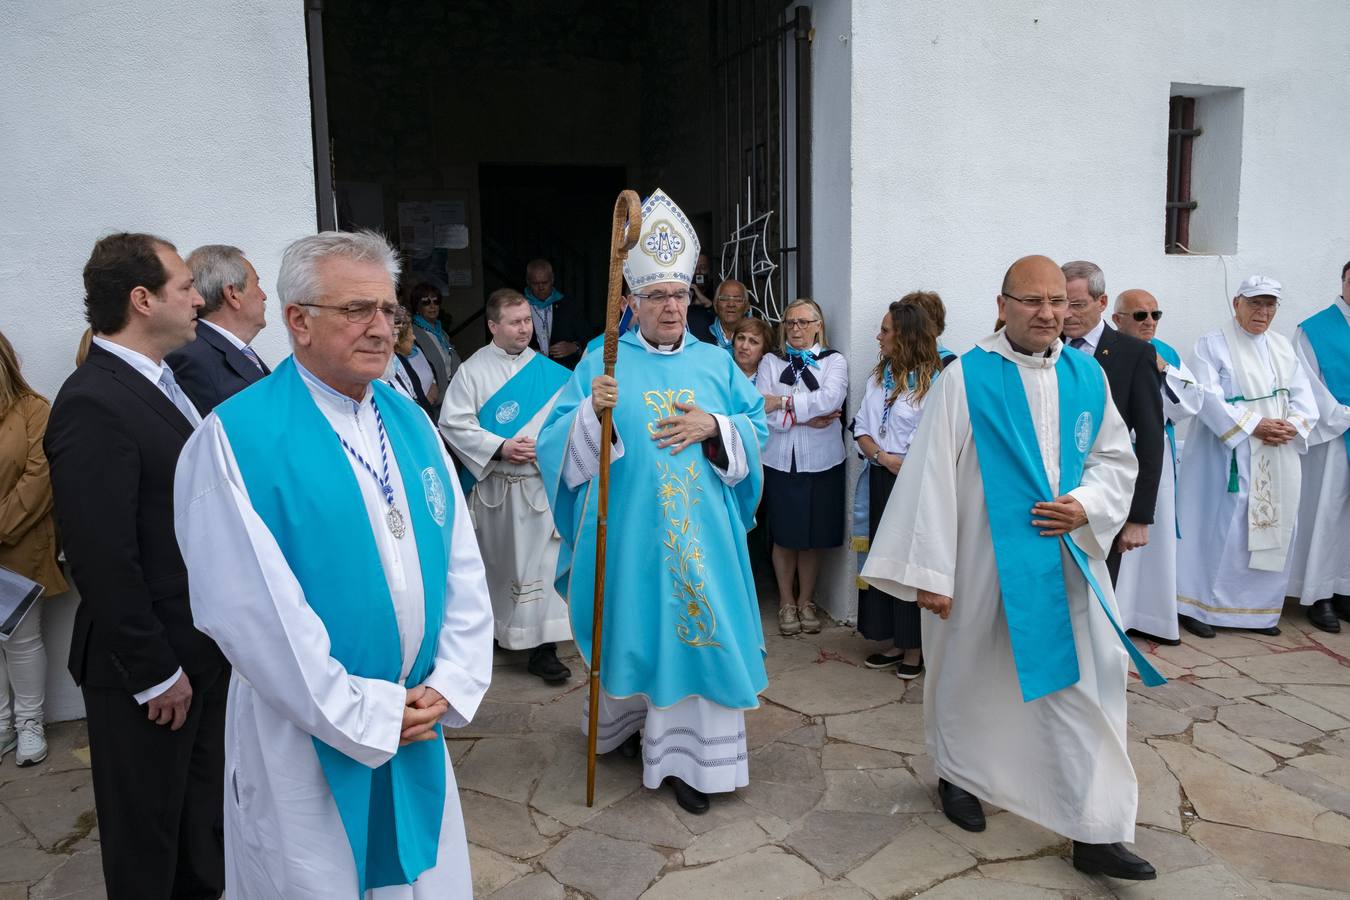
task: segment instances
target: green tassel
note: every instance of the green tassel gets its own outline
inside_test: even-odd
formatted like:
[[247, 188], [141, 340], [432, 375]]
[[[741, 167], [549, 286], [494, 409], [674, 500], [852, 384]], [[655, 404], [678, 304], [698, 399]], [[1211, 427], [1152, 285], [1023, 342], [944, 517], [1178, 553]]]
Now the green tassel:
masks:
[[1232, 493], [1239, 493], [1239, 480], [1238, 465], [1236, 459], [1236, 454], [1234, 450], [1230, 456], [1230, 468], [1227, 492]]

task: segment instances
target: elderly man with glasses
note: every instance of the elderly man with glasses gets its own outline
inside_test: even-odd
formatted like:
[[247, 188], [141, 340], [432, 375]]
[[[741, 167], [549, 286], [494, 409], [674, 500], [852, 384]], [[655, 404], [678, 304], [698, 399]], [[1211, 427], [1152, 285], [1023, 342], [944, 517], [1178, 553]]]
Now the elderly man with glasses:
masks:
[[1123, 557], [1115, 589], [1124, 627], [1160, 644], [1179, 645], [1176, 598], [1176, 555], [1179, 530], [1176, 513], [1176, 474], [1179, 457], [1176, 440], [1176, 425], [1196, 415], [1203, 401], [1203, 390], [1176, 350], [1156, 336], [1162, 313], [1156, 298], [1147, 291], [1132, 288], [1117, 295], [1112, 319], [1121, 333], [1151, 343], [1157, 352], [1157, 366], [1162, 383], [1160, 389], [1163, 410], [1166, 458], [1162, 469], [1155, 509], [1155, 525], [1147, 545]]
[[568, 598], [573, 632], [584, 659], [590, 660], [597, 529], [596, 497], [602, 412], [612, 410], [614, 440], [610, 476], [598, 749], [642, 756], [644, 786], [653, 790], [670, 780], [678, 805], [696, 815], [709, 809], [709, 793], [730, 792], [749, 783], [744, 711], [759, 706], [758, 695], [767, 685], [764, 640], [745, 534], [753, 525], [762, 482], [760, 452], [767, 433], [763, 399], [727, 352], [694, 339], [685, 327], [698, 242], [685, 214], [659, 189], [642, 206], [643, 233], [624, 265], [639, 327], [619, 338], [615, 378], [603, 374], [602, 352], [587, 353], [566, 385], [538, 439], [537, 455], [563, 544], [557, 588]]
[[226, 894], [233, 898], [382, 896], [378, 889], [399, 887], [390, 897], [468, 897], [472, 889], [464, 825], [442, 728], [463, 726], [472, 718], [492, 676], [493, 619], [479, 546], [450, 460], [433, 424], [415, 404], [381, 381], [393, 349], [398, 255], [381, 236], [368, 232], [327, 232], [297, 240], [283, 254], [277, 286], [294, 352], [270, 376], [215, 408], [182, 451], [174, 484], [175, 527], [192, 585], [192, 614], [197, 627], [214, 639], [234, 668], [227, 711], [225, 831]]
[[1177, 503], [1181, 533], [1178, 549], [1177, 600], [1181, 626], [1201, 638], [1214, 637], [1214, 626], [1245, 629], [1276, 636], [1289, 578], [1287, 563], [1296, 528], [1301, 482], [1300, 458], [1318, 421], [1318, 409], [1306, 371], [1288, 338], [1270, 331], [1281, 300], [1282, 286], [1272, 278], [1256, 275], [1243, 281], [1233, 301], [1234, 317], [1198, 340], [1189, 364], [1206, 394], [1188, 435], [1178, 480]]

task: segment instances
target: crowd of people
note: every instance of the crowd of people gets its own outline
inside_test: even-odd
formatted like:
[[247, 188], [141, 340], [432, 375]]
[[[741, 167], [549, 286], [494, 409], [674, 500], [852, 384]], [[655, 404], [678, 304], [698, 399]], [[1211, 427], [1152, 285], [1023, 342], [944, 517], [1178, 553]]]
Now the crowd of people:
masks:
[[[1099, 266], [1030, 256], [1013, 262], [996, 293], [997, 329], [960, 356], [942, 344], [948, 312], [937, 292], [912, 291], [884, 308], [858, 409], [850, 415], [848, 355], [829, 345], [823, 306], [798, 298], [775, 325], [755, 312], [745, 283], [715, 279], [687, 216], [659, 189], [643, 203], [643, 235], [625, 263], [624, 313], [614, 375], [605, 374], [600, 336], [542, 259], [485, 302], [489, 343], [462, 362], [442, 322], [442, 294], [422, 282], [399, 294], [399, 255], [376, 233], [318, 233], [285, 248], [275, 286], [292, 353], [271, 368], [250, 345], [267, 324], [267, 295], [249, 258], [233, 245], [204, 245], [184, 257], [163, 237], [123, 232], [99, 239], [83, 271], [88, 340], [52, 407], [26, 383], [12, 346], [0, 336], [0, 564], [58, 594], [67, 588], [59, 551], [81, 595], [68, 665], [84, 696], [106, 885], [110, 898], [303, 896], [470, 897], [467, 843], [443, 731], [470, 722], [491, 680], [493, 647], [528, 652], [527, 671], [554, 686], [573, 678], [556, 645], [572, 639], [589, 661], [599, 525], [596, 491], [605, 433], [612, 433], [597, 750], [641, 758], [645, 787], [670, 786], [677, 804], [695, 815], [750, 780], [745, 720], [768, 681], [755, 571], [762, 551], [775, 578], [782, 635], [818, 632], [821, 553], [852, 539], [861, 556], [857, 630], [882, 647], [861, 663], [924, 682], [925, 723], [943, 812], [962, 829], [983, 830], [986, 801], [1071, 838], [1077, 868], [1124, 878], [1154, 878], [1154, 868], [1131, 852], [1138, 793], [1125, 734], [1128, 660], [1147, 685], [1162, 682], [1127, 632], [1160, 644], [1235, 627], [1276, 634], [1286, 594], [1299, 597], [1313, 626], [1335, 632], [1350, 615], [1350, 262], [1341, 270], [1341, 295], [1286, 337], [1271, 330], [1284, 288], [1263, 275], [1241, 282], [1228, 319], [1183, 355], [1157, 337], [1163, 311], [1154, 294], [1133, 288], [1110, 298]], [[34, 766], [46, 756], [40, 603], [0, 648], [0, 754]], [[850, 453], [862, 462], [856, 482], [845, 482]]]

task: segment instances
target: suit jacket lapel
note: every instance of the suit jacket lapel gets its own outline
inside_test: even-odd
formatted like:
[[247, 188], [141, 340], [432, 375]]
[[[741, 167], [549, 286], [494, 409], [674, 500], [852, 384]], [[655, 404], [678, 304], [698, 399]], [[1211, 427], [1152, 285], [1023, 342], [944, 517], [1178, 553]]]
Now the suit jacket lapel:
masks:
[[199, 323], [197, 327], [198, 339], [205, 341], [220, 352], [228, 366], [247, 383], [251, 384], [261, 379], [266, 373], [260, 371], [247, 356], [225, 337], [210, 326]]
[[95, 344], [91, 346], [86, 363], [103, 369], [162, 417], [181, 434], [185, 441], [193, 432], [193, 425], [164, 393], [155, 384], [118, 357]]
[[1114, 329], [1110, 325], [1105, 325], [1103, 329], [1093, 356], [1099, 361], [1105, 356], [1109, 355], [1111, 345], [1115, 343], [1117, 336]]

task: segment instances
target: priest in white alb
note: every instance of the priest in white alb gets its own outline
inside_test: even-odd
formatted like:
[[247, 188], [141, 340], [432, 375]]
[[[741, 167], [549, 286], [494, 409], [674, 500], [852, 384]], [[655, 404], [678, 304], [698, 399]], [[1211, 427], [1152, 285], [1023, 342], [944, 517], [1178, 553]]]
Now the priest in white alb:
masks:
[[1180, 644], [1176, 602], [1177, 540], [1179, 536], [1175, 504], [1176, 478], [1179, 462], [1176, 427], [1198, 413], [1205, 393], [1175, 349], [1157, 337], [1158, 325], [1163, 313], [1156, 298], [1147, 291], [1131, 288], [1117, 296], [1112, 319], [1118, 331], [1151, 343], [1157, 352], [1164, 420], [1165, 458], [1160, 477], [1154, 517], [1147, 544], [1122, 556], [1115, 591], [1124, 627], [1160, 644], [1175, 645]]
[[556, 656], [556, 642], [570, 640], [571, 634], [566, 605], [553, 583], [561, 541], [553, 523], [536, 456], [536, 439], [553, 402], [572, 371], [528, 347], [534, 330], [530, 304], [520, 292], [504, 287], [490, 295], [485, 313], [491, 341], [462, 364], [448, 387], [440, 412], [439, 429], [463, 465], [461, 476], [486, 567], [495, 620], [495, 637], [501, 648], [530, 651], [527, 670], [549, 684], [562, 684], [571, 672]]
[[874, 586], [929, 611], [922, 624], [927, 669], [924, 700], [926, 741], [939, 778], [938, 792], [946, 817], [969, 832], [986, 828], [981, 799], [1072, 839], [1074, 866], [1083, 871], [1139, 880], [1157, 877], [1153, 867], [1123, 846], [1134, 839], [1138, 790], [1126, 745], [1126, 682], [1131, 656], [1148, 685], [1162, 682], [1121, 630], [1105, 559], [1130, 510], [1137, 464], [1123, 420], [1112, 402], [1104, 371], [1086, 354], [1064, 352], [1060, 336], [1067, 307], [1065, 276], [1053, 260], [1035, 255], [1015, 262], [1005, 276], [997, 307], [1006, 327], [980, 341], [937, 381], [860, 576]]
[[1309, 449], [1303, 458], [1299, 522], [1289, 566], [1290, 578], [1286, 593], [1299, 597], [1311, 623], [1325, 632], [1340, 633], [1340, 620], [1350, 621], [1350, 431], [1350, 308], [1350, 261], [1343, 266], [1340, 297], [1301, 323], [1296, 331], [1295, 352], [1307, 372], [1320, 417], [1309, 438]]
[[659, 189], [642, 205], [642, 234], [624, 266], [639, 327], [619, 339], [615, 376], [604, 375], [602, 350], [592, 349], [582, 358], [540, 434], [539, 459], [564, 547], [558, 571], [560, 588], [568, 597], [574, 633], [584, 659], [590, 660], [596, 551], [600, 416], [612, 409], [614, 438], [610, 471], [598, 750], [642, 755], [644, 786], [655, 790], [668, 781], [681, 808], [698, 815], [709, 809], [711, 793], [729, 792], [749, 783], [744, 710], [756, 707], [767, 682], [763, 633], [745, 534], [753, 525], [762, 485], [760, 452], [767, 435], [762, 398], [726, 351], [696, 339], [687, 331], [690, 286], [700, 245], [685, 214]]
[[421, 900], [472, 896], [464, 823], [442, 728], [463, 726], [474, 716], [492, 671], [492, 611], [477, 543], [446, 452], [432, 423], [416, 405], [380, 381], [393, 348], [398, 254], [376, 234], [327, 232], [294, 241], [283, 254], [277, 286], [294, 353], [263, 380], [217, 407], [183, 448], [176, 473], [174, 505], [178, 540], [188, 569], [194, 622], [216, 641], [233, 666], [227, 713], [225, 828], [226, 894], [232, 900], [317, 900], [322, 897]]
[[1196, 342], [1189, 366], [1205, 389], [1205, 399], [1186, 439], [1177, 492], [1180, 531], [1177, 594], [1180, 625], [1201, 638], [1214, 637], [1214, 627], [1245, 629], [1277, 636], [1289, 577], [1287, 563], [1295, 538], [1301, 487], [1301, 460], [1319, 417], [1308, 376], [1289, 339], [1270, 330], [1280, 302], [1283, 287], [1272, 278], [1256, 275], [1243, 280], [1233, 301], [1234, 316]]

